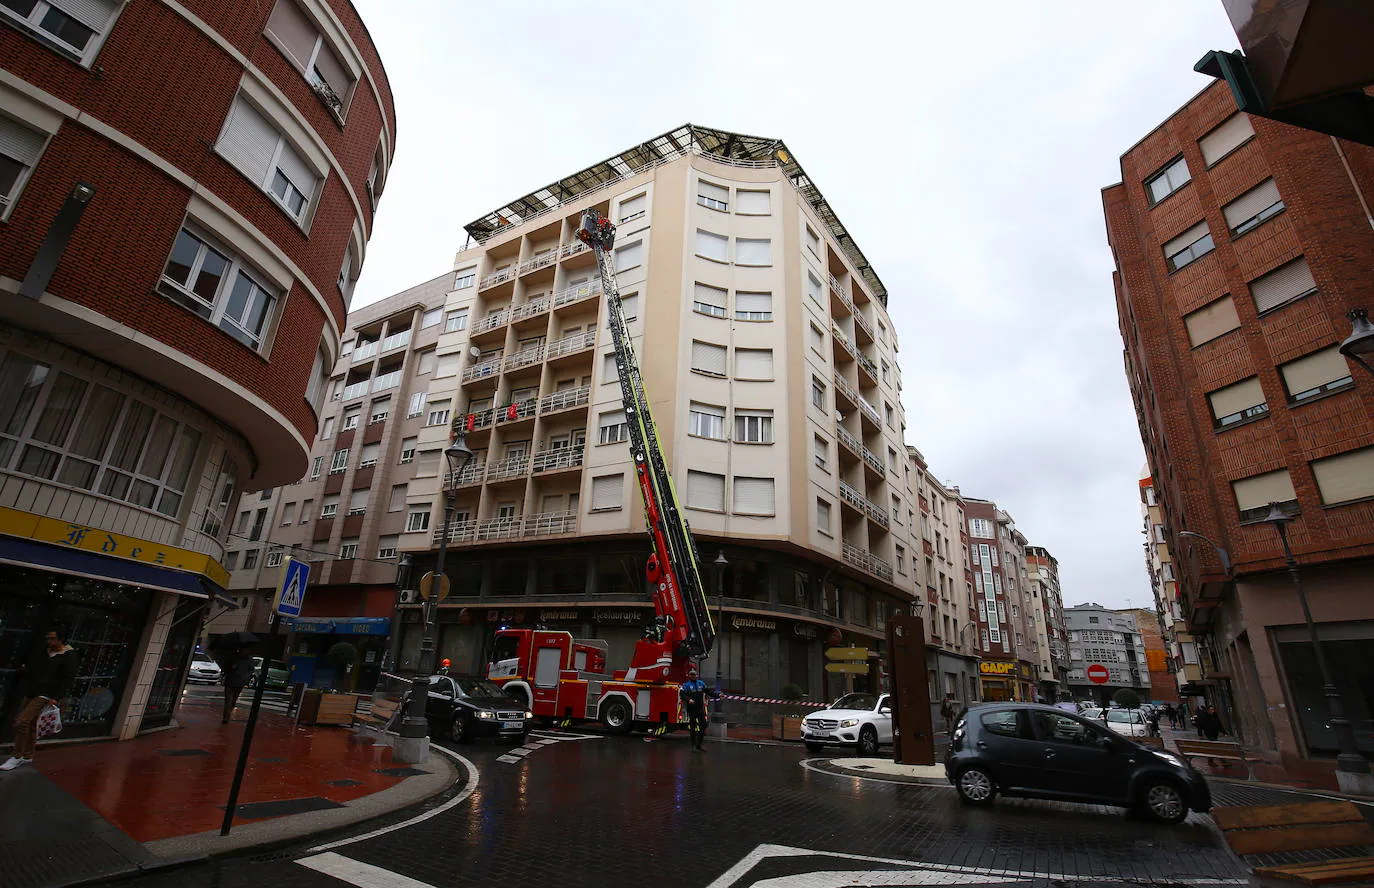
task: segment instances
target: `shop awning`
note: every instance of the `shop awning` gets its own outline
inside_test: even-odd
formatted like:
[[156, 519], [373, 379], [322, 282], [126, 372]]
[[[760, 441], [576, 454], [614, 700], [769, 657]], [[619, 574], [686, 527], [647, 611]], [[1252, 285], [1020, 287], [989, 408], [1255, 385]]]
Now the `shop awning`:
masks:
[[301, 617], [284, 619], [283, 625], [286, 631], [307, 634], [372, 635], [385, 636], [390, 632], [391, 619], [383, 617]]
[[24, 566], [34, 566], [59, 573], [99, 580], [138, 586], [174, 594], [216, 600], [237, 608], [237, 602], [223, 595], [223, 590], [202, 575], [141, 562], [102, 556], [74, 548], [61, 547], [0, 535], [0, 562]]

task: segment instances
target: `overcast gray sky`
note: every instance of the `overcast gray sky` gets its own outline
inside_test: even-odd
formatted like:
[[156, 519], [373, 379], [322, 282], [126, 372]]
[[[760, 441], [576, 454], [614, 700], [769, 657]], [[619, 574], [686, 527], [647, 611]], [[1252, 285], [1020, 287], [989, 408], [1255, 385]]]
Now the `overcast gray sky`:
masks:
[[1220, 0], [967, 0], [888, 3], [737, 2], [457, 2], [453, 0], [354, 0], [378, 45], [397, 101], [398, 147], [354, 303], [366, 304], [450, 269], [466, 223], [520, 195], [685, 122], [783, 139], [826, 196], [885, 282], [900, 343], [909, 441], [923, 452], [938, 476], [1009, 510], [1024, 534], [1059, 558], [1065, 603], [1153, 606], [1142, 556], [1137, 480], [1144, 458], [1124, 375], [1099, 190], [1119, 179], [1119, 156], [1209, 82], [1191, 68], [1206, 50], [1237, 48]]

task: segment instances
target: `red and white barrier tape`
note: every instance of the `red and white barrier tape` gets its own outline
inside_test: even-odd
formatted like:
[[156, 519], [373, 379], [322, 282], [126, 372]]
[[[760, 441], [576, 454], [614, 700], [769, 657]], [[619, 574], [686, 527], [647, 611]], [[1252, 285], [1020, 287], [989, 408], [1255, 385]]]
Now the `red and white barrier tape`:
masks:
[[721, 694], [719, 699], [754, 703], [777, 704], [815, 707], [824, 708], [830, 704], [808, 701], [787, 700], [767, 698]]

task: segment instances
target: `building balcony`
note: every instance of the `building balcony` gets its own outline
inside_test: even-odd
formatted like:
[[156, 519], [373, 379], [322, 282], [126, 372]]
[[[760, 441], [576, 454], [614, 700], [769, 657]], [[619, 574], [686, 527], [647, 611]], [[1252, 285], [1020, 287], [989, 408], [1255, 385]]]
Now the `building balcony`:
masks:
[[506, 325], [510, 318], [510, 310], [504, 307], [488, 314], [472, 324], [471, 335], [476, 335], [490, 331]]
[[501, 406], [495, 409], [495, 424], [513, 423], [532, 418], [537, 414], [538, 399], [530, 398], [525, 400]]
[[514, 478], [522, 477], [528, 473], [530, 465], [530, 457], [526, 454], [506, 458], [497, 462], [488, 463], [486, 481], [493, 482]]
[[477, 530], [477, 539], [482, 541], [512, 539], [522, 537], [523, 525], [523, 520], [521, 516], [508, 516], [495, 518], [479, 522]]
[[355, 347], [352, 353], [352, 363], [360, 363], [375, 357], [378, 351], [378, 343], [375, 341], [364, 343], [358, 343]]
[[546, 359], [551, 361], [555, 359], [582, 352], [594, 347], [596, 342], [596, 330], [592, 330], [575, 334], [553, 341], [546, 346]]
[[545, 314], [552, 308], [552, 299], [548, 296], [512, 307], [510, 311], [510, 318], [512, 324], [524, 320]]
[[371, 382], [371, 380], [363, 380], [344, 387], [342, 394], [342, 399], [346, 401], [356, 397], [360, 397], [368, 393]]
[[495, 408], [489, 408], [468, 414], [460, 420], [463, 424], [462, 428], [469, 434], [491, 428], [495, 423]]
[[866, 515], [871, 521], [886, 531], [889, 527], [889, 519], [884, 511], [871, 501], [858, 489], [841, 480], [839, 484], [841, 499], [861, 513]]
[[879, 478], [884, 478], [886, 473], [886, 468], [881, 458], [866, 447], [861, 445], [862, 449], [862, 458], [867, 469], [873, 473]]
[[544, 360], [546, 348], [541, 345], [536, 347], [526, 349], [508, 356], [503, 360], [503, 372], [509, 372], [540, 363]]
[[585, 444], [571, 447], [553, 448], [536, 453], [532, 463], [532, 472], [537, 473], [563, 470], [581, 467], [584, 463], [585, 453]]
[[412, 331], [409, 329], [388, 335], [381, 343], [380, 351], [384, 352], [405, 346], [410, 343], [412, 336]]
[[397, 369], [377, 376], [371, 382], [371, 391], [375, 393], [381, 391], [398, 386], [400, 384], [403, 374], [402, 369]]
[[485, 473], [486, 461], [474, 461], [456, 473], [446, 472], [444, 483], [446, 487], [463, 486], [481, 483]]
[[[554, 309], [600, 296], [604, 293], [599, 281], [594, 283], [586, 283], [573, 287], [567, 288], [554, 294], [552, 298], [552, 305]], [[577, 242], [584, 250], [588, 249], [579, 242]]]
[[538, 405], [538, 413], [542, 415], [589, 404], [591, 386], [582, 386], [576, 388], [555, 392], [540, 398]]
[[525, 518], [524, 525], [524, 537], [542, 537], [577, 533], [577, 513], [572, 511], [559, 511], [532, 515]]
[[[469, 543], [477, 541], [477, 534], [478, 522], [473, 520], [450, 522], [448, 530], [448, 543]], [[443, 529], [442, 524], [434, 531], [433, 538], [436, 543], [443, 537]]]
[[831, 325], [832, 336], [840, 347], [852, 358], [858, 358], [858, 353], [857, 348], [836, 322], [832, 320]]
[[487, 275], [480, 280], [478, 290], [483, 290], [514, 279], [517, 273], [514, 265], [511, 265]]
[[867, 449], [858, 438], [843, 427], [837, 424], [835, 428], [836, 437], [843, 447], [849, 451], [854, 457], [862, 459], [864, 454]]
[[558, 259], [563, 259], [575, 256], [590, 250], [588, 246], [580, 240], [575, 239], [561, 246], [558, 251]]
[[858, 404], [860, 408], [861, 415], [872, 423], [875, 427], [880, 429], [882, 425], [882, 418], [876, 406], [867, 401], [862, 395], [858, 395]]
[[461, 382], [465, 383], [482, 379], [497, 374], [500, 370], [502, 362], [502, 357], [495, 357], [465, 368], [461, 376]]
[[559, 251], [555, 249], [550, 249], [519, 264], [517, 270], [517, 275], [523, 275], [533, 271], [553, 265], [558, 259], [558, 255]]
[[862, 399], [856, 388], [837, 372], [833, 374], [832, 379], [836, 389], [838, 401], [838, 396], [842, 396], [853, 407], [858, 407]]
[[893, 572], [891, 566], [883, 559], [866, 550], [845, 541], [842, 545], [842, 558], [848, 563], [874, 576], [887, 582], [893, 582]]
[[[480, 521], [470, 520], [451, 524], [448, 539], [449, 544], [470, 544], [479, 542], [535, 538], [575, 534], [578, 530], [577, 513], [570, 511], [561, 511], [522, 516], [507, 516]], [[435, 543], [442, 537], [442, 528], [434, 532]]]
[[861, 369], [868, 374], [873, 384], [877, 385], [879, 381], [878, 368], [875, 362], [860, 352], [855, 351], [855, 356]]

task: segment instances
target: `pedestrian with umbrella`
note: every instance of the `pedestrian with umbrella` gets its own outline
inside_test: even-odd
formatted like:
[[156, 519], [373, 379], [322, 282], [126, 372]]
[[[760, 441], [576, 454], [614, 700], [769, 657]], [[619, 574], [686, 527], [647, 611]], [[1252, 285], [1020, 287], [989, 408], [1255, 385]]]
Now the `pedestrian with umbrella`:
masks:
[[254, 660], [247, 650], [259, 643], [257, 636], [251, 633], [242, 631], [229, 633], [219, 637], [212, 645], [223, 673], [224, 693], [222, 716], [222, 724], [228, 724], [242, 690], [250, 683], [254, 670]]

